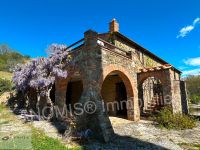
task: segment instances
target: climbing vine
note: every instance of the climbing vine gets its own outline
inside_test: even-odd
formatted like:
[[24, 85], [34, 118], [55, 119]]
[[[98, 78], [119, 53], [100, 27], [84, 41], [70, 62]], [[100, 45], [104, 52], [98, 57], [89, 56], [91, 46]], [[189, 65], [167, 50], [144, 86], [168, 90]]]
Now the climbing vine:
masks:
[[29, 94], [31, 90], [34, 90], [37, 94], [37, 106], [39, 105], [41, 98], [41, 97], [45, 98], [47, 104], [51, 104], [50, 96], [50, 92], [55, 81], [56, 76], [57, 77], [66, 78], [67, 76], [67, 72], [64, 68], [70, 65], [71, 61], [71, 58], [67, 49], [65, 45], [61, 45], [53, 44], [47, 49], [50, 53], [49, 57], [46, 58], [42, 57], [35, 59], [34, 59], [27, 63], [23, 65], [19, 65], [15, 68], [13, 78], [13, 82], [17, 91], [23, 94], [27, 108], [29, 108], [30, 103], [30, 98]]

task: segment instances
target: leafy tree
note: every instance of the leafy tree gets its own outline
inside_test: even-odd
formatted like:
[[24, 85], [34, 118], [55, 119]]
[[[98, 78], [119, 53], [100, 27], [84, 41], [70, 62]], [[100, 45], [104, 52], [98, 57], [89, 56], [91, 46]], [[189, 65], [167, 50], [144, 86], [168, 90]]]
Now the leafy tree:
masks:
[[12, 52], [12, 50], [8, 45], [4, 44], [3, 44], [1, 45], [0, 46], [0, 54], [9, 53], [7, 52]]
[[190, 100], [192, 103], [200, 103], [200, 75], [198, 76], [188, 76], [185, 80], [187, 84], [187, 89]]

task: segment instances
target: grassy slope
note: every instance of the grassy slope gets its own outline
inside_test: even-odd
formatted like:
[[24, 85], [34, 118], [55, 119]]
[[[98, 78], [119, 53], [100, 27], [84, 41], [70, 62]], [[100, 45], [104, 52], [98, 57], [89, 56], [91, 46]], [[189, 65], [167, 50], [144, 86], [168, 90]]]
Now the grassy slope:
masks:
[[7, 72], [3, 71], [0, 71], [0, 78], [10, 80], [12, 79], [12, 73]]

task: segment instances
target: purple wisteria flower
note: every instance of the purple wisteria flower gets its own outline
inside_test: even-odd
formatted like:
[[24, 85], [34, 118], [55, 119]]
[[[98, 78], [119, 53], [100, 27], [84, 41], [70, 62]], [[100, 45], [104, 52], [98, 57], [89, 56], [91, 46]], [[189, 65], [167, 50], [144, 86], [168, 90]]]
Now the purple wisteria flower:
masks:
[[14, 71], [13, 79], [13, 83], [14, 83], [17, 90], [20, 91], [25, 92], [31, 88], [41, 92], [42, 95], [46, 95], [44, 93], [54, 84], [56, 76], [57, 77], [59, 77], [66, 78], [68, 74], [66, 70], [63, 69], [68, 65], [71, 60], [70, 61], [69, 53], [66, 46], [64, 45], [53, 44], [48, 48], [48, 52], [50, 53], [49, 57], [46, 58], [42, 57], [35, 59], [34, 59], [27, 63], [23, 65], [17, 65], [17, 66]]

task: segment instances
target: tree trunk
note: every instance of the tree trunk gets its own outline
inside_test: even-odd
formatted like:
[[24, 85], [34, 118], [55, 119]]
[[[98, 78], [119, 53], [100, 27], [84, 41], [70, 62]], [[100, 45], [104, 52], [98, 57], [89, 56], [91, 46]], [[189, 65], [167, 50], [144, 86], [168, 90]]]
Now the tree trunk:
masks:
[[40, 101], [41, 97], [39, 92], [37, 92], [37, 100], [36, 107], [38, 112], [36, 112], [40, 115], [41, 114], [40, 105]]

